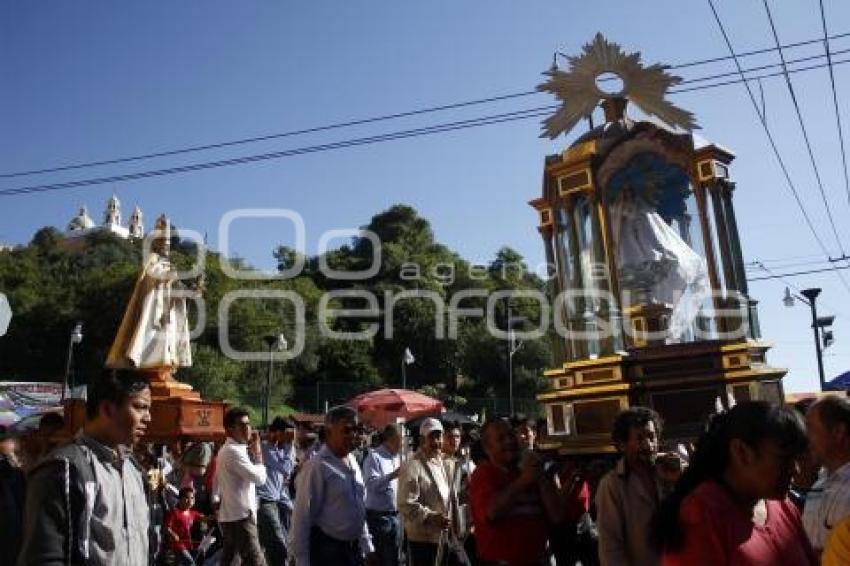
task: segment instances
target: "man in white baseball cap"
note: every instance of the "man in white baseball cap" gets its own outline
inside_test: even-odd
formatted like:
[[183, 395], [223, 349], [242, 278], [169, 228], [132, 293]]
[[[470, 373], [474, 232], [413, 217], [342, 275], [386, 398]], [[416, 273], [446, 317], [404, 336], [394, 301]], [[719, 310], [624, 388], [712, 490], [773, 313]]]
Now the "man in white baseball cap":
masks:
[[422, 439], [428, 437], [434, 432], [438, 431], [442, 434], [444, 430], [442, 423], [438, 419], [432, 418], [427, 418], [421, 423], [419, 431], [420, 437], [420, 444], [421, 446]]
[[400, 474], [398, 488], [398, 508], [404, 519], [404, 523], [409, 543], [409, 555], [411, 566], [433, 565], [437, 556], [438, 546], [444, 531], [448, 531], [452, 527], [451, 511], [456, 495], [451, 488], [450, 478], [454, 477], [454, 460], [442, 458], [443, 425], [438, 419], [428, 418], [420, 426], [419, 446], [416, 455], [405, 464]]

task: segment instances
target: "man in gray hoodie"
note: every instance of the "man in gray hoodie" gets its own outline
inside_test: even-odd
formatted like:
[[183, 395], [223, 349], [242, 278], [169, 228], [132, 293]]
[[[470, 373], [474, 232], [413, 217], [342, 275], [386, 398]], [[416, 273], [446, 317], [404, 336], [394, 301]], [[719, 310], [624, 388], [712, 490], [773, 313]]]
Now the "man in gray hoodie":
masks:
[[18, 566], [81, 564], [95, 566], [119, 564], [123, 566], [149, 566], [148, 535], [150, 520], [142, 472], [130, 452], [131, 447], [143, 436], [150, 421], [151, 392], [147, 380], [139, 373], [121, 370], [106, 370], [88, 389], [85, 426], [81, 435], [72, 442], [51, 452], [30, 473], [28, 478], [23, 543]]

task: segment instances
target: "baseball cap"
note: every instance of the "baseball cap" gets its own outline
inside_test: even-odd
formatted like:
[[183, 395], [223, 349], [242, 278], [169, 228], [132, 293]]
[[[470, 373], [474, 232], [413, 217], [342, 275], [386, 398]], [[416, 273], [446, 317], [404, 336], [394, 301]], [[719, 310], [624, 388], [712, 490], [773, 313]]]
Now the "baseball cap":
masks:
[[443, 432], [444, 430], [442, 423], [438, 420], [434, 418], [426, 418], [420, 426], [419, 431], [420, 436], [428, 436], [432, 433], [436, 431]]
[[213, 451], [211, 443], [203, 442], [199, 442], [192, 445], [184, 454], [182, 458], [182, 464], [189, 466], [194, 466], [205, 467], [209, 465], [212, 458], [212, 453]]

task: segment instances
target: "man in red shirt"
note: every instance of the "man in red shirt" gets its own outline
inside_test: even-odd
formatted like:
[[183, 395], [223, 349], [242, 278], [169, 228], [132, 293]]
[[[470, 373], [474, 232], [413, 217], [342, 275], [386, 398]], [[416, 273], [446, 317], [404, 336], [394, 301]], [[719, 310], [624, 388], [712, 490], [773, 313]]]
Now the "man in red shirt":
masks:
[[546, 558], [546, 543], [550, 523], [560, 521], [561, 513], [557, 492], [553, 481], [543, 473], [542, 460], [538, 454], [527, 452], [521, 456], [516, 434], [508, 422], [497, 420], [486, 422], [481, 432], [482, 444], [487, 458], [473, 473], [470, 485], [470, 499], [476, 535], [476, 545], [480, 563], [499, 563], [514, 566], [534, 566], [543, 564]]
[[203, 515], [193, 508], [194, 502], [194, 490], [190, 487], [184, 487], [180, 489], [178, 503], [167, 516], [165, 525], [169, 536], [169, 547], [175, 554], [178, 566], [191, 566], [195, 564], [192, 554], [195, 548], [191, 536], [192, 527], [196, 521], [205, 519]]

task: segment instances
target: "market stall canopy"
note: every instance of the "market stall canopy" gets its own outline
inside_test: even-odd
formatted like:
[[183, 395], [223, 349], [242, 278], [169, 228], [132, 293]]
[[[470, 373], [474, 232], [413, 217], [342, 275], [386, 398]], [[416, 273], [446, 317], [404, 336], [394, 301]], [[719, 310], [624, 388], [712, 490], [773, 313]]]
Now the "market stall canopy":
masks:
[[438, 415], [443, 412], [443, 404], [439, 401], [420, 393], [404, 389], [382, 389], [362, 394], [349, 401], [348, 405], [356, 410], [361, 420], [372, 427], [379, 428], [395, 421], [399, 416], [407, 420], [426, 415]]
[[20, 420], [20, 416], [15, 411], [15, 406], [4, 393], [0, 392], [0, 426], [10, 426]]
[[825, 385], [825, 390], [834, 391], [845, 391], [850, 390], [850, 371], [841, 374], [829, 381]]
[[[36, 413], [22, 418], [10, 426], [10, 429], [17, 434], [27, 434], [38, 430], [42, 418], [46, 413]], [[57, 410], [57, 414], [61, 413], [61, 407]]]
[[46, 382], [0, 382], [0, 425], [11, 426], [30, 416], [39, 416], [47, 412], [63, 412], [60, 403], [62, 383]]

